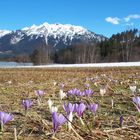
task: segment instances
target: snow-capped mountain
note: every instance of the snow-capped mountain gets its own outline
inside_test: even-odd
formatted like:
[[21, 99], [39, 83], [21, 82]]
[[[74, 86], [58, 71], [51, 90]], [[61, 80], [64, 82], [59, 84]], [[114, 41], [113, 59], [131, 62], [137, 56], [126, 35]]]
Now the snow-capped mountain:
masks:
[[69, 46], [76, 43], [82, 43], [95, 42], [99, 42], [105, 39], [105, 37], [101, 35], [96, 34], [80, 26], [77, 26], [68, 24], [62, 25], [64, 24], [49, 24], [45, 22], [45, 23], [42, 24], [38, 26], [36, 25], [34, 25], [30, 27], [26, 27], [22, 29], [14, 31], [2, 30], [0, 30], [0, 52], [2, 52], [4, 53], [8, 51], [16, 53], [24, 52], [25, 53], [30, 53], [36, 48], [42, 44], [47, 44], [53, 46], [56, 50], [65, 47]]
[[[73, 39], [77, 36], [84, 36], [84, 40], [97, 39], [98, 41], [102, 41], [100, 40], [104, 39], [99, 36], [95, 34], [80, 26], [76, 26], [68, 24], [65, 25], [61, 24], [49, 24], [45, 22], [45, 23], [42, 24], [38, 26], [34, 25], [30, 27], [26, 27], [21, 30], [29, 36], [35, 35], [42, 37], [44, 36], [47, 44], [48, 44], [48, 38], [51, 36], [55, 39], [57, 40], [63, 38], [64, 43], [67, 45], [67, 41], [69, 41], [66, 39], [69, 39], [71, 43]], [[57, 45], [57, 44], [58, 43], [54, 44]]]
[[10, 33], [12, 32], [8, 30], [0, 30], [0, 38]]

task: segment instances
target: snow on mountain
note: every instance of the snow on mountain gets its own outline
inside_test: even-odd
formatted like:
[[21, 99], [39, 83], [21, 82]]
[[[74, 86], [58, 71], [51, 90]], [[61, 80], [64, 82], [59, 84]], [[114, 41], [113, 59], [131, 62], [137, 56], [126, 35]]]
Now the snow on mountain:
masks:
[[33, 25], [30, 27], [26, 27], [21, 30], [29, 36], [33, 35], [37, 35], [38, 37], [41, 36], [41, 37], [44, 36], [47, 44], [48, 42], [48, 38], [49, 36], [53, 36], [54, 39], [59, 39], [63, 37], [63, 41], [66, 42], [68, 37], [69, 38], [71, 42], [74, 37], [80, 35], [78, 36], [86, 35], [86, 38], [90, 39], [93, 38], [99, 39], [101, 42], [101, 37], [97, 35], [94, 34], [96, 33], [91, 32], [84, 28], [80, 26], [77, 26], [68, 24], [62, 25], [64, 24], [49, 24], [46, 22], [38, 26], [37, 25]]
[[88, 32], [87, 29], [84, 28], [80, 26], [76, 26], [68, 24], [62, 25], [64, 24], [49, 24], [46, 22], [38, 26], [34, 25], [33, 25], [30, 27], [26, 27], [21, 30], [25, 31], [28, 35], [34, 35], [32, 34], [38, 35], [42, 34], [47, 35], [52, 35], [56, 36], [58, 35], [63, 36], [61, 35], [72, 36], [76, 34], [76, 33], [82, 35], [80, 34], [85, 34], [83, 33]]
[[46, 44], [52, 46], [57, 52], [57, 50], [65, 48], [78, 43], [91, 43], [89, 42], [96, 43], [102, 41], [107, 38], [102, 35], [95, 34], [95, 33], [84, 28], [84, 27], [67, 24], [50, 24], [46, 22], [40, 25], [33, 25], [30, 27], [26, 27], [22, 29], [13, 31], [4, 30], [0, 30], [0, 51], [4, 52], [8, 50], [9, 52], [9, 50], [13, 52], [13, 56], [15, 54], [23, 53], [27, 53], [31, 54], [38, 46], [42, 46]]
[[11, 33], [13, 31], [5, 30], [0, 30], [0, 38], [6, 35]]
[[15, 31], [14, 33], [16, 34], [12, 36], [10, 42], [12, 44], [16, 44], [21, 41], [24, 37], [24, 34], [23, 33], [19, 31]]

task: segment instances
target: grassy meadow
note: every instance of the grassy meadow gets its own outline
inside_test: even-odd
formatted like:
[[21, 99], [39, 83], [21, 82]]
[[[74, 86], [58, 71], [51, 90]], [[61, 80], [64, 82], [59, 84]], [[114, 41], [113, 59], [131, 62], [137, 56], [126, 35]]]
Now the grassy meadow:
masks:
[[[132, 101], [132, 97], [136, 96], [140, 96], [140, 67], [133, 67], [129, 68], [124, 68], [57, 68], [59, 69], [51, 68], [42, 68], [4, 69], [0, 69], [0, 111], [4, 111], [13, 114], [13, 119], [7, 123], [4, 127], [4, 131], [0, 133], [0, 138], [3, 140], [49, 140], [53, 139], [56, 140], [140, 140], [140, 114], [137, 109], [135, 105]], [[67, 116], [63, 108], [63, 103], [77, 103], [82, 102], [86, 104], [91, 103], [97, 103], [99, 106], [96, 113], [92, 113], [86, 108], [82, 116], [83, 125], [77, 115], [73, 112], [73, 120], [71, 124], [73, 128], [72, 130], [68, 130], [67, 122], [59, 127], [56, 133], [53, 133], [53, 129], [52, 116], [48, 106], [47, 102], [49, 98], [54, 102], [53, 106], [54, 105], [58, 107], [58, 114], [61, 113]], [[67, 95], [67, 92], [67, 91], [76, 88], [82, 91], [89, 88], [95, 92], [89, 97], [81, 96], [76, 96]], [[28, 110], [27, 114], [25, 116], [25, 111], [21, 101], [25, 99], [32, 99], [33, 105]], [[45, 94], [41, 97], [41, 101], [39, 104], [37, 95], [35, 94], [35, 90], [44, 90]], [[65, 97], [61, 100], [59, 96], [60, 88], [60, 84], [64, 84], [63, 90], [67, 96]], [[105, 86], [106, 93], [101, 97], [100, 88]], [[130, 91], [130, 86], [136, 86], [136, 91], [134, 92]], [[123, 116], [123, 121], [124, 122], [120, 123], [120, 117]]]

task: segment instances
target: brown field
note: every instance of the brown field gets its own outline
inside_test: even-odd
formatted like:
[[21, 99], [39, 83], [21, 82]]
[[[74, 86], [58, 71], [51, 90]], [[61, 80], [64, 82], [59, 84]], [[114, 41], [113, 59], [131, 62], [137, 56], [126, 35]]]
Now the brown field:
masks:
[[[1, 139], [6, 140], [14, 140], [14, 127], [17, 131], [17, 136], [18, 140], [49, 140], [53, 139], [58, 140], [81, 140], [79, 139], [88, 140], [140, 140], [140, 115], [136, 108], [132, 102], [132, 98], [134, 95], [140, 96], [140, 67], [133, 67], [131, 68], [74, 68], [70, 69], [66, 68], [65, 69], [61, 68], [55, 69], [48, 68], [24, 69], [0, 69], [0, 111], [3, 111], [11, 113], [14, 115], [14, 119], [8, 123], [5, 127], [4, 132], [0, 134]], [[74, 116], [74, 120], [72, 124], [76, 132], [68, 132], [66, 123], [60, 127], [56, 134], [52, 136], [52, 123], [51, 114], [48, 108], [47, 101], [49, 97], [55, 102], [55, 105], [59, 106], [58, 112], [64, 113], [62, 106], [63, 102], [70, 102], [74, 103], [79, 101], [88, 102], [94, 102], [99, 104], [99, 108], [95, 117], [92, 113], [85, 112], [83, 116], [84, 126], [81, 124], [76, 116]], [[85, 83], [89, 83], [91, 87], [95, 93], [89, 98], [71, 98], [67, 97], [61, 101], [58, 94], [60, 89], [59, 84], [65, 83], [64, 91], [66, 92], [73, 88], [78, 88], [81, 90], [85, 89]], [[24, 110], [22, 104], [22, 99], [31, 99], [34, 103], [32, 107], [28, 111], [28, 113], [25, 117]], [[40, 89], [46, 91], [40, 106], [37, 103], [37, 97], [34, 91]], [[99, 90], [102, 85], [107, 86], [107, 92], [102, 99]], [[137, 85], [137, 90], [133, 95], [128, 87], [133, 84]], [[123, 127], [120, 127], [119, 123], [119, 119], [121, 115], [124, 117]], [[111, 106], [111, 100], [115, 101], [114, 102], [114, 107]], [[57, 84], [55, 87], [52, 83], [56, 80]]]

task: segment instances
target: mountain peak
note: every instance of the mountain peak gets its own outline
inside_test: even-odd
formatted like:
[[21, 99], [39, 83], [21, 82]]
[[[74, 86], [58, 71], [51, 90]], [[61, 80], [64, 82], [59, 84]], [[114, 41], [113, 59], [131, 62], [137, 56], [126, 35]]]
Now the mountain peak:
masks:
[[45, 28], [49, 30], [57, 30], [70, 31], [70, 30], [75, 31], [73, 30], [78, 31], [82, 31], [80, 30], [85, 31], [87, 31], [87, 29], [85, 29], [85, 28], [81, 26], [77, 26], [69, 24], [59, 24], [61, 23], [50, 24], [47, 22], [42, 23], [44, 24], [38, 25], [38, 26], [34, 24], [30, 27], [26, 27], [21, 30], [30, 30], [28, 29], [33, 30], [38, 30], [42, 28]]
[[11, 33], [13, 31], [7, 30], [0, 30], [0, 37], [2, 37], [6, 35]]
[[[45, 43], [49, 45], [54, 47], [54, 48], [58, 49], [72, 45], [76, 43], [84, 43], [95, 42], [99, 42], [105, 39], [105, 37], [101, 35], [95, 34], [94, 32], [90, 31], [83, 27], [69, 24], [59, 24], [61, 23], [50, 24], [46, 22], [42, 23], [44, 24], [37, 25], [33, 24], [32, 26], [23, 28], [24, 29], [14, 31], [0, 30], [0, 40], [5, 40], [6, 43], [10, 42], [9, 43], [7, 46], [13, 45], [18, 46], [22, 45], [22, 47], [25, 42], [26, 46], [29, 42], [29, 46], [31, 44], [33, 44], [33, 42], [35, 42], [37, 43], [33, 45], [36, 46], [37, 46], [37, 44]], [[9, 34], [10, 33], [9, 37], [5, 35]], [[38, 42], [41, 41], [41, 43]]]
[[59, 24], [61, 23], [50, 24], [46, 22], [38, 26], [37, 25], [33, 25], [30, 27], [26, 27], [21, 30], [27, 34], [27, 36], [34, 35], [39, 36], [37, 37], [42, 36], [44, 36], [47, 44], [48, 44], [48, 37], [53, 35], [54, 39], [64, 37], [66, 41], [66, 38], [69, 38], [71, 40], [75, 37], [73, 36], [79, 35], [77, 36], [86, 35], [90, 37], [92, 37], [90, 36], [94, 37], [94, 33], [92, 33], [86, 29], [81, 26], [77, 26], [69, 24]]

